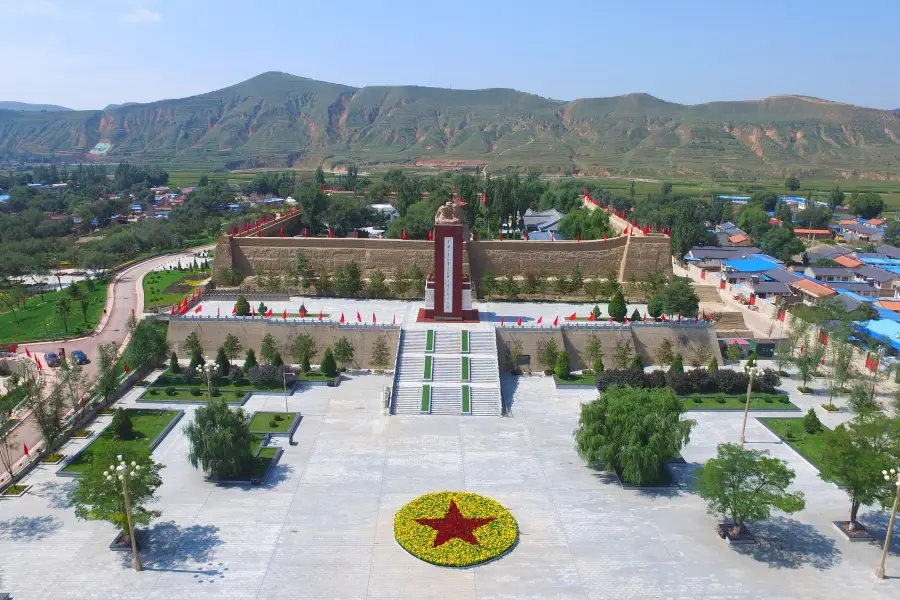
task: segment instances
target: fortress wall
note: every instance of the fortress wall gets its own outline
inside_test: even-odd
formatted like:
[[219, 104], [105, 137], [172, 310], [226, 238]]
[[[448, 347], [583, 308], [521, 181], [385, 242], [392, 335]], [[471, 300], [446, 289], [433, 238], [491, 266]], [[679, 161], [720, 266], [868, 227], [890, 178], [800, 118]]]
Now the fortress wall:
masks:
[[301, 324], [296, 322], [255, 318], [209, 318], [182, 317], [170, 319], [168, 337], [174, 351], [182, 358], [187, 358], [181, 346], [188, 334], [194, 330], [200, 339], [207, 360], [213, 360], [217, 350], [229, 333], [237, 336], [243, 345], [242, 357], [248, 348], [253, 348], [258, 358], [263, 337], [269, 332], [275, 338], [285, 363], [293, 363], [291, 348], [296, 337], [302, 334], [308, 334], [316, 340], [317, 354], [310, 362], [317, 364], [321, 361], [326, 346], [331, 346], [342, 337], [346, 337], [354, 345], [354, 367], [359, 368], [374, 368], [371, 364], [373, 343], [381, 336], [385, 336], [390, 355], [390, 365], [394, 365], [400, 327], [326, 324]]
[[655, 271], [661, 271], [671, 274], [672, 270], [671, 244], [669, 238], [661, 234], [651, 234], [650, 236], [640, 237], [632, 237], [629, 244], [625, 264], [624, 272], [626, 280], [638, 280], [643, 278], [643, 274]]

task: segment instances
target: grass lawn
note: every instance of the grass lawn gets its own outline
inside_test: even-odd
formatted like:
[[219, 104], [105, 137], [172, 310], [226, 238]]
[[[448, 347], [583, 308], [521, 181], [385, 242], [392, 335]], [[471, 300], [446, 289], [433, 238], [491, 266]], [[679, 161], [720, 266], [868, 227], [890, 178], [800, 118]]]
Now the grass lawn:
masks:
[[209, 276], [209, 271], [183, 269], [179, 270], [155, 271], [147, 274], [144, 278], [142, 284], [147, 309], [163, 306], [170, 306], [183, 300], [185, 296], [190, 296], [191, 292], [196, 290]]
[[66, 290], [45, 293], [43, 303], [39, 294], [34, 294], [25, 304], [27, 310], [0, 312], [0, 334], [4, 342], [25, 342], [80, 337], [95, 329], [103, 313], [106, 301], [108, 282], [95, 279], [93, 291], [87, 293], [84, 283], [79, 284], [80, 289], [90, 302], [87, 312], [87, 323], [82, 313], [79, 300], [71, 300], [67, 334], [62, 320], [57, 311], [58, 299], [62, 296], [71, 298]]
[[462, 353], [468, 353], [470, 345], [469, 332], [468, 330], [463, 330], [461, 340], [461, 349]]
[[583, 375], [585, 374], [578, 374], [572, 373], [567, 379], [561, 379], [554, 374], [554, 380], [556, 384], [571, 385], [585, 385], [596, 386], [596, 376], [592, 374]]
[[[115, 442], [117, 446], [123, 450], [123, 454], [137, 450], [148, 451], [151, 444], [178, 414], [178, 411], [168, 410], [127, 409], [133, 423], [134, 437], [132, 440]], [[91, 462], [93, 455], [92, 448], [100, 440], [114, 442], [115, 431], [109, 426], [102, 434], [94, 439], [87, 448], [72, 460], [63, 470], [67, 472], [78, 472], [82, 471], [82, 466]]]
[[[198, 396], [192, 395], [191, 390], [183, 389], [176, 389], [173, 395], [169, 395], [164, 389], [154, 388], [148, 389], [140, 398], [146, 400], [164, 402], [174, 402], [178, 401], [197, 402], [208, 402], [208, 395], [206, 387], [198, 388], [203, 392]], [[219, 397], [224, 399], [226, 403], [239, 403], [247, 391], [241, 390], [229, 391], [221, 391]]]
[[[825, 436], [829, 430], [823, 429], [814, 434], [810, 434], [805, 431], [802, 418], [760, 418], [760, 420], [772, 430], [797, 452], [815, 465], [820, 464]], [[787, 431], [789, 425], [792, 430], [792, 439], [787, 439]]]
[[466, 385], [462, 385], [462, 413], [471, 413], [471, 407], [470, 400], [471, 402], [470, 391], [470, 386]]
[[[689, 410], [694, 409], [713, 410], [720, 409], [744, 409], [746, 404], [746, 395], [723, 395], [724, 403], [717, 402], [716, 395], [709, 394], [705, 395], [701, 394], [692, 396], [683, 396], [682, 399], [685, 409]], [[789, 402], [785, 403], [778, 401], [778, 394], [753, 394], [751, 397], [750, 410], [797, 409], [795, 405]]]
[[[255, 432], [287, 433], [291, 425], [297, 414], [293, 412], [256, 412], [250, 423], [250, 430]], [[274, 427], [270, 423], [279, 417], [282, 419], [275, 421]]]
[[336, 380], [336, 377], [330, 377], [326, 374], [320, 371], [316, 370], [305, 373], [298, 377], [299, 380], [316, 381], [320, 381], [324, 380], [328, 381], [332, 381]]
[[426, 356], [424, 363], [424, 378], [429, 381], [432, 377], [433, 361], [433, 356]]

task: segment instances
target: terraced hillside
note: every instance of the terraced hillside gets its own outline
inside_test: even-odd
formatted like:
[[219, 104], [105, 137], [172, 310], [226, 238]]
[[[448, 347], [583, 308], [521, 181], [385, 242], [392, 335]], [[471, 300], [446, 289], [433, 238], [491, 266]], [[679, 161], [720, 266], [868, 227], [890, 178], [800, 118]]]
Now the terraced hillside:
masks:
[[271, 72], [221, 90], [181, 99], [113, 107], [100, 111], [30, 112], [0, 110], [0, 153], [86, 154], [100, 141], [113, 145], [108, 157], [233, 167], [311, 166], [354, 161], [364, 165], [392, 163], [446, 166], [483, 163], [492, 170], [509, 167], [554, 172], [596, 174], [678, 173], [683, 174], [783, 174], [788, 171], [825, 175], [900, 178], [900, 114], [798, 96], [777, 96], [756, 101], [720, 102], [688, 106], [668, 102], [643, 94], [562, 102], [508, 89], [454, 90], [408, 86], [356, 88]]

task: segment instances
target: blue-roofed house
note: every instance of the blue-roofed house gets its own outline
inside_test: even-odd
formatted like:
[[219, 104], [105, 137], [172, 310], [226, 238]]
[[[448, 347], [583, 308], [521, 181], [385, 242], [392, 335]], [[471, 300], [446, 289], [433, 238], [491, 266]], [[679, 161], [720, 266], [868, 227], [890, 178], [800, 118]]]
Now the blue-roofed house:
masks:
[[900, 323], [892, 320], [884, 319], [869, 321], [859, 326], [858, 329], [881, 341], [890, 345], [894, 348], [900, 350]]
[[3, 194], [5, 195], [0, 195], [0, 202], [7, 202], [10, 198], [11, 197], [7, 194]]
[[558, 231], [558, 225], [565, 215], [555, 209], [551, 209], [546, 211], [534, 211], [528, 208], [522, 217], [527, 232], [541, 232]]
[[533, 232], [529, 232], [528, 237], [529, 241], [565, 241], [565, 237], [560, 233], [552, 231], [537, 231]]
[[773, 258], [766, 255], [756, 255], [755, 257], [723, 261], [722, 263], [721, 276], [730, 284], [740, 284], [752, 280], [753, 276], [764, 277], [764, 273], [782, 265], [782, 263]]

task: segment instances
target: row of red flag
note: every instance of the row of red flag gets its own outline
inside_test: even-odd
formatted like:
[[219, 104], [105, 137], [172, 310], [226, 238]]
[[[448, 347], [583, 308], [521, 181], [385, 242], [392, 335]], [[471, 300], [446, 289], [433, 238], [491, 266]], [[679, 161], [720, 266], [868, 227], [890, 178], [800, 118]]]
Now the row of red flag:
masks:
[[[695, 317], [695, 322], [700, 322], [702, 319], [705, 323], [710, 321], [710, 317], [704, 313], [698, 313]], [[567, 321], [575, 321], [579, 320], [576, 313], [573, 313], [567, 317], [563, 318]], [[598, 320], [592, 312], [585, 320], [588, 322], [595, 322]], [[556, 316], [552, 324], [553, 328], [559, 326], [559, 316]], [[523, 317], [519, 315], [516, 326], [523, 326]], [[543, 325], [543, 317], [539, 316], [535, 323], [537, 325]], [[640, 322], [647, 322], [648, 316], [645, 312]], [[500, 326], [505, 326], [505, 316], [501, 316]], [[624, 324], [634, 321], [626, 316], [623, 321]], [[677, 322], [682, 322], [682, 314], [677, 315]], [[660, 315], [659, 319], [662, 321], [667, 321], [665, 315]], [[608, 323], [614, 323], [614, 318], [610, 315]]]
[[[279, 217], [272, 215], [268, 215], [253, 221], [252, 223], [248, 222], [241, 226], [232, 226], [231, 231], [232, 238], [238, 235], [245, 234], [254, 230], [256, 231], [257, 236], [261, 236], [261, 230], [262, 226], [275, 222], [287, 217], [297, 214], [301, 211], [299, 207], [290, 207], [286, 213]], [[280, 230], [281, 237], [284, 237], [283, 229]]]
[[[270, 319], [273, 315], [273, 309], [269, 308], [262, 316]], [[302, 307], [298, 314], [302, 318], [306, 318], [309, 313]], [[356, 316], [357, 322], [362, 323], [363, 321], [361, 313], [357, 311]], [[198, 314], [202, 312], [202, 305], [198, 305], [195, 309], [193, 313]], [[288, 312], [285, 308], [281, 315], [282, 319], [288, 319]], [[346, 321], [344, 313], [341, 313], [339, 321], [343, 325]], [[235, 315], [238, 307], [234, 304], [230, 315]], [[322, 322], [324, 314], [321, 310], [318, 315], [318, 320]], [[257, 316], [256, 309], [251, 306], [251, 316]], [[377, 318], [373, 311], [372, 316], [372, 323], [377, 324]], [[217, 307], [217, 317], [221, 317], [221, 310]], [[396, 325], [396, 318], [394, 314], [392, 320], [392, 324]]]

